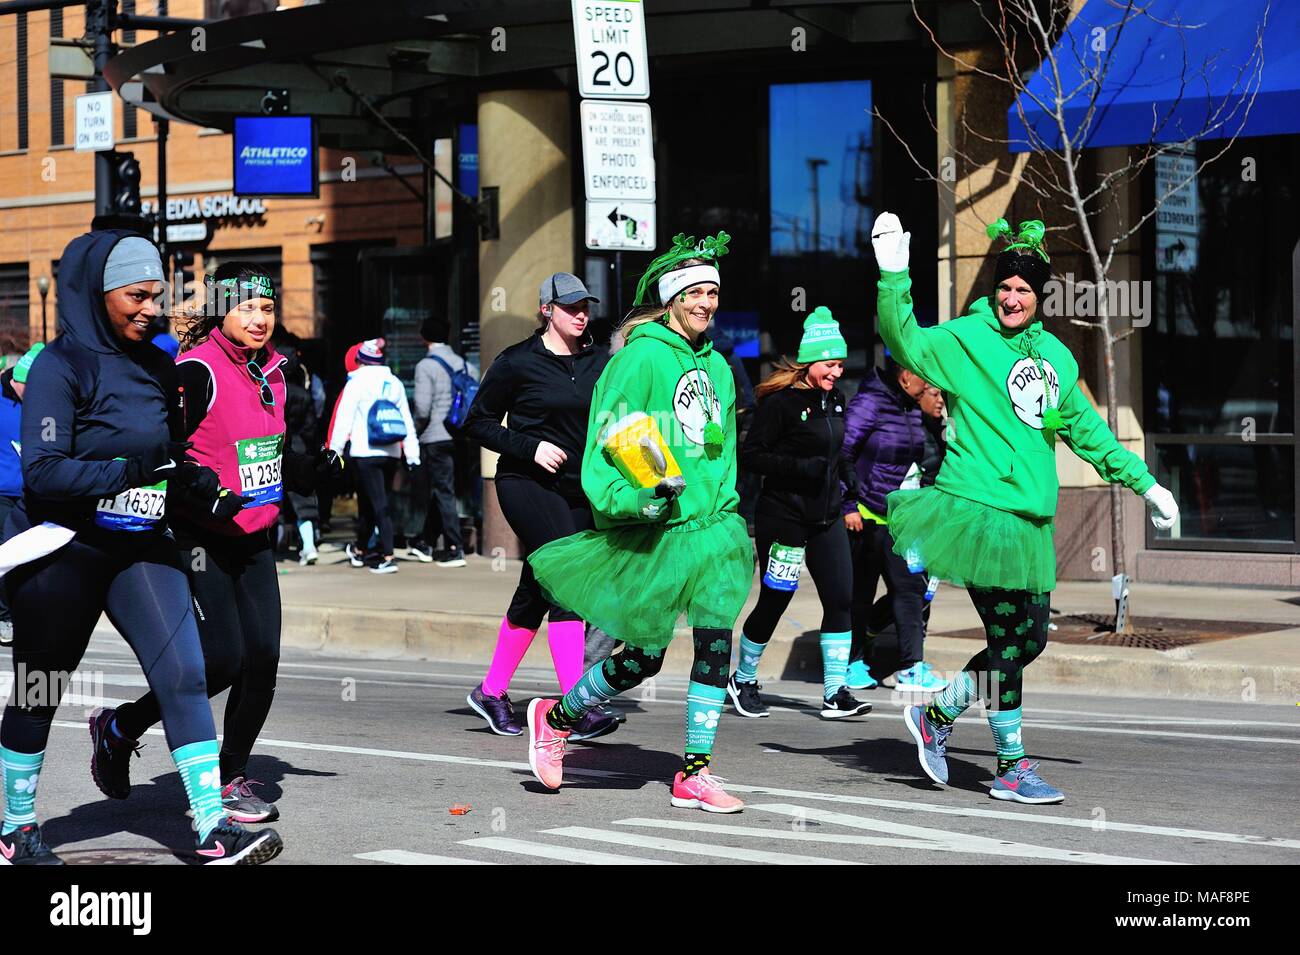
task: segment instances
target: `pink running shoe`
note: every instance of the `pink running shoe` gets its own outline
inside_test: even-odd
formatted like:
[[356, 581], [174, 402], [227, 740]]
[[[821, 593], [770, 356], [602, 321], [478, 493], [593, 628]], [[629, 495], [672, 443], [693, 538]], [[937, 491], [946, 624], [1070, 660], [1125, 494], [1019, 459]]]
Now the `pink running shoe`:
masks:
[[562, 784], [565, 742], [569, 735], [568, 731], [561, 732], [552, 729], [546, 720], [547, 713], [559, 701], [548, 699], [534, 699], [529, 703], [527, 715], [530, 766], [537, 779], [550, 789], [558, 790]]
[[680, 808], [699, 808], [711, 813], [734, 813], [744, 810], [744, 803], [739, 799], [725, 792], [720, 778], [712, 776], [707, 768], [689, 777], [684, 777], [682, 772], [677, 772], [673, 783], [671, 805]]

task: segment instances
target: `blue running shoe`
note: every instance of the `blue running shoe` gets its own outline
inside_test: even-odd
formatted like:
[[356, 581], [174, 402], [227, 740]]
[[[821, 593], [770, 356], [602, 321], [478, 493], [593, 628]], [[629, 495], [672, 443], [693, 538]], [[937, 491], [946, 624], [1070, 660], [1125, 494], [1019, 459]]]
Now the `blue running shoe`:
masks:
[[875, 689], [879, 684], [871, 675], [867, 665], [864, 661], [859, 660], [850, 662], [846, 678], [848, 688], [853, 689]]
[[917, 744], [919, 762], [926, 775], [935, 782], [945, 786], [948, 781], [948, 767], [946, 761], [946, 742], [953, 729], [953, 724], [938, 726], [927, 720], [923, 708], [916, 705], [908, 705], [902, 713], [909, 731]]
[[991, 798], [1014, 801], [1029, 804], [1048, 804], [1062, 802], [1065, 798], [1063, 794], [1037, 776], [1036, 770], [1039, 764], [1022, 758], [1016, 765], [1002, 775], [995, 778], [989, 794]]
[[922, 661], [914, 664], [906, 670], [897, 671], [894, 676], [896, 690], [907, 692], [937, 692], [946, 686], [947, 682], [935, 676], [929, 666]]

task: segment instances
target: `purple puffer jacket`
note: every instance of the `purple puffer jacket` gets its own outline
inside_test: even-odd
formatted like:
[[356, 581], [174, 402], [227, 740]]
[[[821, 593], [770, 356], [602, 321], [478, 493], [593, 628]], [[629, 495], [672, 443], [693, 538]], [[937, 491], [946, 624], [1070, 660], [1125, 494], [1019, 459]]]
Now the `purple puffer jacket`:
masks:
[[851, 489], [843, 488], [845, 514], [855, 512], [859, 501], [871, 512], [883, 517], [887, 514], [886, 495], [899, 488], [912, 464], [922, 461], [925, 449], [925, 435], [921, 412], [915, 402], [895, 384], [886, 383], [878, 369], [871, 369], [866, 375], [858, 392], [850, 401], [845, 413], [845, 435], [841, 453], [855, 468], [860, 483], [860, 498], [854, 498]]

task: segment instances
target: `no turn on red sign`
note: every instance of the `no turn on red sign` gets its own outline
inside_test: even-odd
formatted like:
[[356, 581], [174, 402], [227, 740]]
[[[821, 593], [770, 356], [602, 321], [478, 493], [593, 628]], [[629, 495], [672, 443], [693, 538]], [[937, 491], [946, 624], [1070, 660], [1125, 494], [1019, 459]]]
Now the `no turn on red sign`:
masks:
[[582, 97], [645, 99], [649, 97], [649, 72], [643, 6], [640, 0], [572, 0], [572, 5], [579, 78], [579, 92]]

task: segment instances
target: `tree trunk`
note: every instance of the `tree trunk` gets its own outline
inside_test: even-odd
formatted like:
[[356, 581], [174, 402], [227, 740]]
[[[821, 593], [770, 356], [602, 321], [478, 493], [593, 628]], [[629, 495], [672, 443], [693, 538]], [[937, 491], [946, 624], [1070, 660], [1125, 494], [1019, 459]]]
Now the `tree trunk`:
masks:
[[[1109, 311], [1109, 291], [1104, 273], [1099, 267], [1096, 271], [1098, 310], [1103, 342], [1107, 411], [1107, 423], [1112, 433], [1118, 438], [1119, 434], [1118, 410], [1119, 401], [1115, 363], [1115, 330], [1112, 326]], [[1126, 574], [1126, 557], [1122, 486], [1113, 482], [1108, 485], [1111, 516], [1111, 535], [1112, 575]], [[1125, 615], [1124, 625], [1117, 632], [1132, 633], [1131, 612]]]

